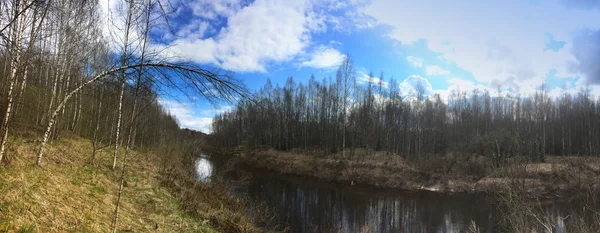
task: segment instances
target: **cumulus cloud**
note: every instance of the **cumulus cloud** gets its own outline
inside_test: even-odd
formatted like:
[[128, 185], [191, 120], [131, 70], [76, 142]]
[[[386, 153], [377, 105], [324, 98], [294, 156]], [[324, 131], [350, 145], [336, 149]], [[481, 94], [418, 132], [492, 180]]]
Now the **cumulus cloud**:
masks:
[[222, 106], [218, 108], [205, 109], [205, 110], [200, 111], [200, 114], [203, 115], [212, 115], [221, 114], [230, 111], [232, 108], [232, 106], [228, 105], [224, 106]]
[[432, 86], [429, 81], [425, 78], [421, 76], [417, 75], [410, 75], [410, 76], [403, 80], [399, 85], [399, 89], [402, 95], [405, 96], [415, 96], [420, 92], [425, 95], [432, 95], [434, 92]]
[[339, 51], [333, 48], [324, 46], [318, 46], [305, 60], [300, 62], [300, 67], [310, 67], [322, 69], [327, 68], [332, 68], [337, 67], [341, 64], [345, 57], [345, 55], [340, 53]]
[[371, 83], [375, 85], [379, 85], [381, 84], [383, 88], [388, 88], [389, 83], [376, 77], [371, 77], [367, 74], [363, 72], [359, 72], [357, 80], [357, 83], [362, 84], [364, 84]]
[[[505, 96], [515, 94], [514, 92], [507, 90], [502, 90], [496, 89], [491, 87], [474, 81], [468, 80], [458, 77], [454, 77], [447, 80], [447, 85], [446, 89], [438, 90], [434, 90], [434, 94], [439, 94], [442, 100], [446, 103], [451, 96], [460, 93], [466, 93], [472, 95], [476, 89], [478, 95], [482, 95], [486, 92], [492, 96]], [[525, 94], [530, 94], [528, 93], [522, 93]]]
[[406, 59], [408, 62], [410, 64], [415, 67], [422, 67], [423, 65], [423, 59], [417, 57], [411, 56], [407, 56]]
[[427, 66], [426, 69], [426, 73], [427, 75], [438, 76], [445, 76], [450, 75], [450, 71], [444, 69], [436, 65], [432, 65], [434, 66]]
[[[107, 46], [114, 51], [118, 51], [123, 49], [123, 45], [125, 30], [123, 30], [126, 26], [126, 11], [128, 8], [124, 1], [99, 1], [102, 16], [100, 20], [102, 21], [101, 25], [101, 29], [107, 40]], [[129, 30], [129, 52], [137, 53], [139, 51], [131, 51], [132, 49], [139, 48], [140, 42], [142, 37], [140, 32], [137, 30]]]
[[471, 92], [476, 89], [482, 91], [482, 92], [487, 91], [491, 93], [495, 91], [490, 88], [489, 87], [482, 84], [476, 84], [472, 81], [467, 80], [459, 78], [452, 78], [447, 81], [448, 85], [448, 86], [447, 90], [450, 92], [454, 91], [467, 92]]
[[[288, 62], [301, 63], [305, 66], [319, 68], [334, 65], [341, 56], [340, 52], [330, 47], [339, 43], [334, 41], [324, 49], [312, 40], [312, 34], [333, 30], [362, 27], [358, 22], [369, 22], [368, 17], [356, 10], [357, 6], [366, 4], [364, 0], [343, 1], [335, 0], [302, 0], [286, 1], [264, 0], [249, 1], [243, 0], [182, 0], [173, 2], [165, 6], [173, 15], [168, 16], [170, 26], [167, 30], [165, 19], [157, 20], [151, 31], [153, 39], [150, 44], [150, 50], [166, 59], [174, 61], [189, 61], [202, 64], [209, 64], [232, 71], [245, 72], [266, 72], [269, 66]], [[104, 33], [112, 35], [110, 42], [114, 44], [113, 48], [118, 49], [122, 40], [124, 24], [117, 19], [115, 22], [105, 23]], [[126, 7], [117, 6], [117, 1], [100, 1], [106, 20], [124, 18]], [[317, 49], [313, 57], [304, 57], [311, 48]], [[140, 33], [135, 30], [131, 32], [133, 38], [139, 38]]]
[[212, 117], [199, 117], [193, 110], [191, 103], [180, 102], [164, 99], [159, 99], [158, 102], [171, 114], [176, 118], [178, 122], [180, 127], [192, 129], [207, 133], [211, 133]]
[[[529, 4], [525, 1], [512, 0], [493, 2], [475, 2], [467, 0], [449, 1], [426, 0], [405, 2], [395, 1], [374, 0], [362, 9], [364, 13], [376, 19], [379, 24], [391, 26], [389, 36], [400, 41], [404, 44], [411, 44], [425, 39], [430, 50], [441, 53], [441, 57], [472, 73], [477, 82], [492, 83], [500, 87], [509, 86], [523, 90], [534, 89], [544, 81], [545, 75], [550, 69], [556, 69], [560, 77], [573, 76], [567, 67], [568, 61], [573, 60], [573, 56], [570, 52], [571, 41], [567, 40], [563, 50], [554, 51], [542, 49], [546, 41], [545, 33], [550, 33], [557, 38], [568, 39], [571, 32], [585, 25], [599, 27], [600, 15], [597, 11], [565, 11], [564, 6], [557, 2], [546, 2], [541, 6]], [[527, 20], [522, 19], [533, 12], [540, 11], [540, 7], [544, 7], [544, 13], [535, 15]], [[458, 8], [470, 9], [458, 13], [445, 10]]]
[[232, 71], [253, 72], [265, 72], [268, 64], [272, 62], [281, 62], [288, 61], [307, 47], [310, 41], [310, 31], [312, 23], [306, 12], [310, 10], [308, 5], [303, 2], [289, 1], [278, 1], [258, 0], [244, 7], [232, 1], [204, 1], [189, 3], [196, 14], [204, 18], [226, 17], [228, 25], [216, 30], [219, 32], [214, 36], [203, 39], [203, 33], [200, 29], [187, 33], [186, 26], [181, 30], [186, 30], [185, 36], [174, 40], [167, 44], [154, 45], [156, 49], [163, 51], [162, 53], [175, 59], [189, 60], [204, 64], [213, 64]]
[[[189, 60], [203, 64], [212, 64], [227, 70], [243, 72], [267, 72], [269, 65], [293, 61], [298, 62], [302, 66], [318, 68], [326, 68], [338, 65], [342, 54], [330, 46], [325, 48], [311, 41], [312, 34], [326, 31], [330, 25], [334, 29], [346, 21], [347, 16], [334, 16], [332, 12], [343, 11], [357, 12], [354, 6], [362, 3], [358, 1], [339, 1], [335, 0], [321, 1], [307, 0], [289, 1], [258, 0], [251, 2], [236, 0], [202, 0], [196, 1], [186, 0], [176, 7], [180, 11], [191, 8], [193, 18], [188, 24], [178, 28], [177, 37], [165, 43], [153, 45], [155, 50], [161, 51], [161, 54], [176, 60]], [[311, 47], [315, 50], [308, 57], [304, 56]], [[211, 32], [211, 37], [205, 38], [206, 32]]]
[[548, 92], [548, 96], [549, 96], [553, 99], [558, 99], [562, 97], [566, 94], [568, 95], [575, 96], [579, 93], [579, 90], [572, 88], [572, 89], [554, 88]]
[[593, 84], [600, 84], [600, 66], [598, 62], [600, 61], [600, 30], [597, 31], [585, 30], [576, 35], [573, 42], [572, 53], [575, 57], [577, 61], [572, 63], [570, 68], [574, 71], [584, 75], [588, 83]]
[[242, 7], [242, 1], [238, 0], [196, 0], [194, 1], [187, 1], [183, 4], [192, 9], [194, 15], [200, 16], [207, 19], [216, 19], [219, 17], [228, 17], [233, 15], [239, 11]]
[[183, 26], [177, 33], [178, 36], [181, 37], [195, 36], [199, 38], [200, 39], [204, 37], [206, 33], [215, 29], [207, 22], [202, 20], [194, 19], [196, 20], [192, 20], [189, 24]]

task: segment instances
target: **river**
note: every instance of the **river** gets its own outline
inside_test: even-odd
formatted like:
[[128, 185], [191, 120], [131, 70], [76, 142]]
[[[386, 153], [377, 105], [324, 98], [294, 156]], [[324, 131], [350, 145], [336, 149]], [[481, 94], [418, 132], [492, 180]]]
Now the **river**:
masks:
[[[243, 170], [251, 175], [247, 182], [237, 183], [231, 188], [231, 195], [239, 195], [249, 198], [252, 202], [265, 204], [274, 214], [279, 225], [289, 225], [291, 232], [312, 232], [404, 232], [427, 233], [434, 232], [445, 233], [464, 232], [476, 228], [480, 232], [502, 232], [497, 223], [499, 214], [489, 198], [483, 195], [465, 194], [450, 194], [425, 191], [411, 192], [399, 190], [385, 190], [356, 185], [352, 186], [320, 181], [301, 177], [283, 176], [272, 172], [236, 167], [236, 171]], [[212, 175], [226, 169], [221, 156], [217, 159], [202, 155], [196, 162], [198, 179], [202, 182], [209, 182]], [[550, 205], [546, 207], [546, 213], [556, 220], [553, 224], [560, 227], [568, 206]]]

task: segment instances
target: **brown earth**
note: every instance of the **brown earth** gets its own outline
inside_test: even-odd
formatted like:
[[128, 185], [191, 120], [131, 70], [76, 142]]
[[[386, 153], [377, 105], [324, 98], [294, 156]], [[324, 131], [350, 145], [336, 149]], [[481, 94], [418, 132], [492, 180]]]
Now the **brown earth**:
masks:
[[518, 188], [536, 198], [555, 198], [566, 197], [576, 192], [600, 187], [600, 158], [592, 157], [564, 156], [547, 156], [546, 163], [531, 163], [522, 158], [514, 158], [501, 168], [493, 168], [487, 157], [475, 155], [459, 156], [450, 154], [443, 156], [429, 156], [417, 161], [410, 161], [396, 155], [378, 152], [355, 151], [352, 161], [348, 156], [344, 158], [339, 154], [322, 156], [304, 152], [285, 152], [268, 149], [245, 150], [241, 149], [214, 149], [218, 153], [232, 155], [252, 167], [274, 171], [282, 174], [303, 176], [340, 183], [369, 185], [379, 188], [392, 188], [408, 190], [426, 190], [440, 192], [492, 193], [500, 193], [507, 188]]

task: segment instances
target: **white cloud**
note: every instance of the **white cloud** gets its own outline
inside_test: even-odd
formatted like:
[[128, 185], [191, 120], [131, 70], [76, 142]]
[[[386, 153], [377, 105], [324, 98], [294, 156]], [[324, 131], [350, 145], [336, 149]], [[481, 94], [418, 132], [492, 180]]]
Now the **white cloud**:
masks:
[[219, 17], [228, 17], [233, 15], [239, 11], [242, 7], [242, 2], [239, 0], [196, 0], [194, 1], [187, 1], [184, 5], [190, 7], [194, 15], [213, 20]]
[[470, 93], [474, 90], [476, 89], [482, 92], [488, 91], [490, 93], [495, 93], [499, 91], [495, 90], [494, 90], [489, 87], [482, 84], [477, 84], [471, 81], [466, 80], [459, 78], [452, 78], [447, 81], [448, 82], [448, 86], [447, 90], [450, 91], [457, 91]]
[[452, 78], [447, 81], [449, 90], [453, 90], [470, 91], [478, 87], [471, 81], [466, 80], [459, 78]]
[[423, 65], [423, 59], [417, 57], [411, 56], [407, 56], [406, 59], [409, 63], [410, 64], [415, 67], [422, 67]]
[[200, 114], [203, 115], [212, 115], [221, 114], [231, 110], [232, 108], [233, 107], [228, 105], [226, 106], [222, 106], [218, 108], [205, 109], [205, 110], [200, 111]]
[[310, 67], [322, 69], [325, 68], [333, 68], [337, 67], [341, 64], [345, 57], [346, 56], [342, 54], [336, 49], [324, 46], [319, 46], [310, 54], [308, 59], [300, 63], [300, 67]]
[[[595, 11], [569, 11], [557, 1], [544, 2], [541, 6], [530, 4], [526, 1], [514, 0], [489, 2], [463, 0], [453, 1], [437, 1], [433, 0], [415, 1], [395, 1], [373, 0], [370, 4], [362, 9], [364, 13], [374, 18], [381, 24], [391, 25], [393, 29], [389, 35], [405, 44], [410, 44], [425, 38], [428, 48], [436, 52], [442, 53], [442, 58], [449, 60], [466, 70], [471, 72], [477, 81], [496, 86], [511, 87], [517, 90], [531, 90], [542, 83], [547, 72], [554, 67], [558, 70], [558, 76], [567, 76], [571, 75], [566, 68], [567, 61], [573, 60], [573, 55], [569, 52], [572, 45], [571, 32], [583, 27], [592, 28], [600, 28], [600, 15]], [[565, 49], [557, 51], [543, 51], [546, 33], [550, 33], [558, 40], [566, 41]], [[459, 12], [446, 10], [448, 9], [463, 9]]]
[[363, 72], [360, 72], [359, 70], [358, 75], [357, 83], [362, 84], [366, 84], [370, 82], [371, 83], [375, 85], [379, 85], [381, 82], [382, 87], [387, 88], [388, 88], [389, 83], [376, 77], [369, 77], [369, 75]]
[[319, 26], [317, 31], [324, 31], [328, 29], [346, 33], [366, 28], [373, 27], [375, 24], [372, 18], [357, 10], [358, 8], [367, 4], [369, 0], [307, 0], [313, 7], [313, 11], [309, 12], [309, 15], [314, 24]]
[[420, 87], [421, 89], [422, 87], [421, 92], [422, 90], [424, 95], [430, 95], [434, 93], [432, 86], [429, 81], [425, 78], [421, 76], [417, 75], [410, 75], [410, 76], [403, 80], [399, 85], [399, 89], [402, 95], [405, 96], [414, 96], [418, 94]]
[[[209, 63], [217, 65], [227, 70], [247, 72], [266, 72], [266, 66], [271, 63], [284, 62], [292, 59], [306, 48], [310, 41], [310, 29], [314, 29], [314, 23], [307, 13], [311, 9], [309, 4], [299, 1], [280, 1], [258, 0], [248, 5], [237, 9], [237, 5], [232, 3], [212, 4], [207, 4], [203, 0], [199, 3], [191, 3], [193, 9], [210, 9], [211, 14], [207, 15], [197, 12], [201, 17], [212, 18], [219, 16], [227, 17], [227, 26], [219, 29], [217, 35], [203, 40], [199, 29], [196, 33], [190, 33], [185, 37], [177, 39], [168, 45], [158, 45], [157, 49], [165, 50], [163, 54], [175, 57], [177, 59], [191, 60], [203, 64]], [[228, 6], [233, 7], [233, 10], [224, 10]]]
[[210, 24], [209, 22], [195, 19], [197, 20], [193, 20], [188, 24], [182, 27], [177, 33], [179, 37], [197, 36], [199, 40], [200, 39], [203, 38], [206, 32], [210, 30], [214, 30]]
[[574, 39], [574, 45], [572, 48], [572, 52], [576, 58], [577, 62], [570, 63], [570, 69], [575, 72], [579, 73], [586, 77], [587, 83], [592, 84], [600, 84], [600, 65], [598, 65], [598, 61], [600, 61], [600, 30], [597, 31], [585, 30], [576, 35]]
[[334, 45], [341, 45], [342, 43], [338, 41], [334, 40], [330, 40], [329, 44]]
[[220, 96], [220, 94], [218, 90], [213, 88], [210, 88], [204, 91], [203, 92], [204, 95], [211, 96]]
[[177, 119], [181, 128], [187, 128], [197, 130], [206, 133], [211, 133], [212, 117], [199, 117], [193, 110], [191, 103], [180, 102], [163, 99], [159, 99], [158, 102], [170, 113]]
[[[442, 100], [447, 103], [448, 98], [452, 95], [457, 94], [465, 93], [468, 95], [472, 95], [476, 89], [478, 95], [482, 95], [486, 92], [491, 96], [506, 96], [510, 95], [514, 96], [515, 93], [508, 90], [499, 90], [486, 85], [461, 78], [457, 77], [447, 79], [447, 88], [442, 90], [434, 90], [434, 94], [439, 94]], [[531, 91], [525, 92], [521, 92], [522, 95], [525, 96], [531, 95], [536, 89], [532, 89]]]
[[568, 94], [572, 96], [576, 96], [579, 92], [580, 91], [574, 88], [570, 89], [556, 88], [554, 89], [553, 89], [548, 92], [548, 96], [549, 96], [553, 99], [558, 99], [562, 97], [566, 94]]
[[[308, 58], [301, 56], [309, 53], [305, 50], [311, 47], [320, 48], [319, 44], [315, 44], [311, 39], [312, 34], [327, 31], [330, 26], [334, 29], [357, 25], [355, 21], [364, 21], [365, 15], [358, 12], [356, 7], [366, 3], [362, 0], [343, 1], [333, 0], [300, 0], [286, 1], [264, 0], [249, 1], [235, 0], [182, 0], [172, 2], [162, 7], [169, 7], [168, 12], [172, 11], [173, 15], [168, 16], [175, 32], [167, 31], [165, 19], [158, 19], [152, 30], [153, 36], [156, 40], [150, 42], [150, 50], [169, 60], [189, 61], [204, 64], [211, 64], [231, 71], [248, 72], [267, 72], [268, 66], [291, 61], [318, 68], [335, 65], [341, 56], [337, 50], [330, 48], [319, 51]], [[123, 28], [123, 22], [107, 23], [105, 33], [114, 35], [110, 42], [116, 44], [112, 47], [117, 49], [123, 33], [116, 28]], [[123, 18], [124, 12], [118, 12], [119, 7], [116, 1], [102, 0], [101, 3], [104, 15], [108, 18], [109, 12], [113, 12], [113, 18]], [[340, 43], [336, 41], [330, 42], [329, 47]], [[139, 32], [133, 32], [134, 38], [139, 38]], [[184, 14], [186, 18], [182, 20], [179, 15]]]
[[445, 76], [450, 75], [450, 71], [443, 69], [440, 67], [436, 65], [432, 65], [434, 66], [427, 66], [426, 69], [426, 73], [427, 75], [438, 76]]

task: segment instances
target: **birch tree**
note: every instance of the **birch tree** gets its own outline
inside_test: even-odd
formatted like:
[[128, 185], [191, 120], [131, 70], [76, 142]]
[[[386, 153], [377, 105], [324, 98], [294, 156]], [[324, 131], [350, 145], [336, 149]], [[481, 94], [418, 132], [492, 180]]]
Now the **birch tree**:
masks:
[[[121, 171], [117, 196], [117, 202], [115, 208], [112, 231], [116, 233], [117, 229], [120, 203], [123, 189], [123, 185], [126, 177], [127, 159], [132, 142], [132, 138], [135, 126], [135, 122], [137, 117], [138, 93], [140, 88], [144, 66], [142, 65], [136, 69], [137, 73], [137, 78], [135, 81], [135, 87], [133, 99], [133, 103], [131, 107], [131, 112], [128, 127], [127, 141], [126, 142]], [[140, 60], [140, 64], [144, 64], [145, 60], [146, 50], [148, 42], [148, 35], [150, 28], [150, 20], [152, 8], [152, 0], [147, 0], [145, 12], [145, 22], [144, 27]], [[122, 79], [121, 93], [119, 107], [119, 121], [117, 124], [117, 142], [118, 140], [118, 129], [120, 121], [124, 87], [124, 82]], [[124, 60], [124, 65], [126, 65], [126, 61]], [[117, 147], [116, 146], [115, 152], [116, 154]], [[114, 145], [118, 145], [118, 141], [117, 143]], [[114, 168], [114, 162], [113, 164], [113, 170]]]
[[[10, 75], [8, 79], [8, 85], [7, 104], [1, 128], [2, 140], [0, 144], [0, 160], [1, 162], [5, 153], [9, 130], [9, 124], [11, 117], [11, 113], [13, 106], [13, 102], [14, 98], [13, 94], [13, 90], [17, 81], [17, 72], [19, 71], [21, 59], [23, 34], [24, 33], [26, 13], [28, 5], [27, 0], [13, 0], [13, 5], [15, 9], [15, 18], [19, 18], [18, 22], [15, 22], [13, 34], [15, 39], [14, 46], [11, 46], [10, 50], [10, 56], [12, 57], [10, 65]], [[18, 9], [22, 9], [19, 12]]]

